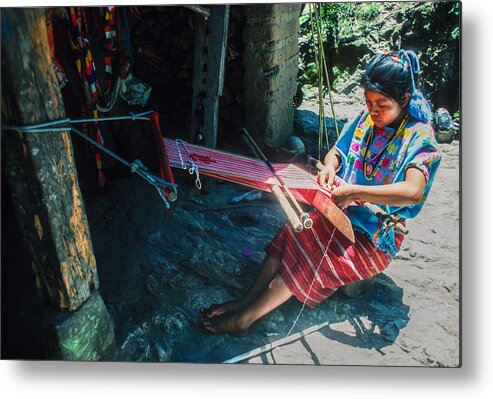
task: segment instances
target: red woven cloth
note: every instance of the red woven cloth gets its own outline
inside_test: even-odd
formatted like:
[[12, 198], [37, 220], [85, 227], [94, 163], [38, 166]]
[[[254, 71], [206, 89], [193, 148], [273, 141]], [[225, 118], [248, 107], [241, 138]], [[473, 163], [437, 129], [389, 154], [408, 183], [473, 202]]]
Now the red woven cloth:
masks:
[[[306, 229], [299, 233], [295, 233], [289, 222], [285, 224], [266, 248], [267, 252], [281, 259], [280, 275], [288, 287], [298, 300], [313, 308], [336, 292], [339, 287], [371, 277], [383, 271], [389, 264], [391, 260], [385, 253], [375, 248], [367, 237], [359, 232], [355, 231], [355, 241], [353, 245], [319, 213], [310, 213], [314, 223], [312, 229]], [[396, 234], [396, 247], [399, 249], [403, 240], [403, 235]], [[324, 256], [329, 240], [330, 242], [326, 256]], [[317, 278], [313, 278], [318, 268]]]

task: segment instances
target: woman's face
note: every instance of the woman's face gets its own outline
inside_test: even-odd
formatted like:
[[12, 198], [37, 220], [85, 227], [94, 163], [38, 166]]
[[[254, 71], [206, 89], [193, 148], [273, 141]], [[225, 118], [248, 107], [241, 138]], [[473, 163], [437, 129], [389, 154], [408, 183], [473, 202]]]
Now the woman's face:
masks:
[[367, 108], [376, 127], [384, 127], [390, 125], [403, 115], [403, 109], [396, 101], [377, 92], [367, 89], [365, 91], [365, 99]]

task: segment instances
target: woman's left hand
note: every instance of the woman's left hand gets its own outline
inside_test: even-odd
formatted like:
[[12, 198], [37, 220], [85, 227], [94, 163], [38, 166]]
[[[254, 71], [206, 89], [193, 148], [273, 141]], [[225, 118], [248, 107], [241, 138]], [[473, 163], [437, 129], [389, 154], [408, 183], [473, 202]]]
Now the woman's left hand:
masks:
[[355, 195], [357, 190], [357, 185], [347, 184], [342, 185], [334, 188], [331, 193], [333, 201], [336, 205], [343, 209], [347, 208], [355, 199]]

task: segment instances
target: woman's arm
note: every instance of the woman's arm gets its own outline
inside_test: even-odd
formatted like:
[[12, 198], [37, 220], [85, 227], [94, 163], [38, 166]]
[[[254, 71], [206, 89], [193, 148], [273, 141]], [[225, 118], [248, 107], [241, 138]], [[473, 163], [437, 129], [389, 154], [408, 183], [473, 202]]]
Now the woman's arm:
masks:
[[340, 156], [335, 146], [333, 146], [331, 150], [327, 153], [324, 159], [324, 165], [323, 169], [319, 172], [318, 177], [318, 183], [323, 186], [327, 188], [331, 189], [333, 182], [336, 173], [339, 168], [341, 160], [340, 161]]
[[426, 180], [424, 175], [418, 168], [409, 168], [406, 172], [404, 181], [396, 183], [384, 185], [371, 186], [346, 184], [333, 189], [332, 194], [333, 200], [339, 207], [344, 208], [348, 206], [354, 201], [368, 202], [376, 204], [395, 206], [407, 206], [419, 203], [423, 195], [426, 184]]

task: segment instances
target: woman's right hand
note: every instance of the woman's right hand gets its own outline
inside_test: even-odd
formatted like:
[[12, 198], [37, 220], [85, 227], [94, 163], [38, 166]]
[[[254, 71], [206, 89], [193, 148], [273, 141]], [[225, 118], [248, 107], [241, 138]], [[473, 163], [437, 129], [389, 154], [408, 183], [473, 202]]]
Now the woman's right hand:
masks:
[[334, 179], [336, 175], [336, 172], [333, 167], [325, 165], [323, 169], [319, 171], [317, 180], [319, 184], [323, 187], [329, 189], [327, 190], [332, 190]]
[[326, 154], [324, 161], [324, 166], [320, 171], [318, 175], [318, 182], [322, 187], [326, 188], [330, 191], [332, 190], [333, 186], [334, 179], [341, 163], [337, 148], [334, 145], [331, 150]]

